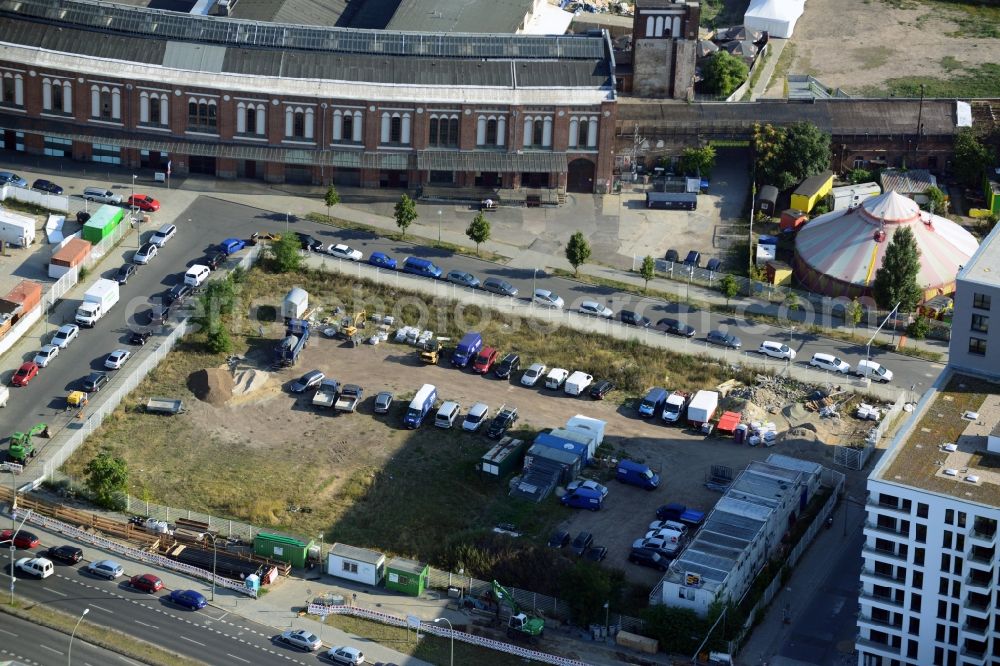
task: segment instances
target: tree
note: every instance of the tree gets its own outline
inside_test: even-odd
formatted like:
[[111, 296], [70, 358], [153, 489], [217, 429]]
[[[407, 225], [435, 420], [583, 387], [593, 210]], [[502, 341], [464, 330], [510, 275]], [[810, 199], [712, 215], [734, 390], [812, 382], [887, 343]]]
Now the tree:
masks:
[[956, 175], [962, 183], [968, 187], [977, 189], [982, 185], [982, 181], [985, 170], [991, 166], [994, 160], [993, 151], [987, 146], [980, 142], [971, 128], [963, 128], [958, 133], [955, 139], [954, 150], [955, 158], [952, 163]]
[[679, 168], [682, 173], [687, 174], [697, 174], [704, 178], [710, 177], [711, 172], [714, 167], [716, 158], [715, 148], [710, 145], [700, 148], [686, 148], [681, 155], [679, 162]]
[[928, 202], [924, 205], [925, 209], [936, 215], [945, 215], [947, 210], [948, 202], [946, 196], [942, 190], [935, 186], [931, 186], [924, 191], [924, 195], [928, 198]]
[[280, 273], [285, 273], [295, 271], [299, 269], [301, 265], [302, 259], [300, 252], [301, 244], [298, 238], [295, 234], [286, 233], [282, 235], [280, 239], [272, 243], [270, 247], [270, 251], [273, 256], [273, 267]]
[[647, 255], [647, 256], [643, 258], [640, 268], [640, 275], [645, 280], [644, 291], [648, 289], [648, 282], [655, 277], [655, 261], [652, 256]]
[[851, 324], [852, 328], [856, 329], [864, 315], [864, 310], [859, 300], [855, 297], [851, 302], [844, 307], [845, 320]]
[[405, 234], [407, 229], [418, 217], [414, 201], [408, 197], [405, 193], [401, 195], [400, 201], [395, 204], [394, 211], [394, 215], [397, 225], [401, 230], [401, 238], [405, 238]]
[[611, 601], [612, 595], [617, 596], [607, 571], [591, 562], [577, 561], [574, 565], [563, 573], [560, 578], [560, 588], [563, 592], [563, 597], [569, 605], [572, 618], [576, 626], [585, 626], [599, 619], [604, 620], [604, 603]]
[[643, 609], [640, 614], [646, 625], [644, 634], [657, 639], [660, 644], [660, 649], [669, 653], [692, 654], [698, 647], [702, 637], [706, 634], [710, 626], [705, 620], [701, 618], [691, 609], [672, 607], [660, 604]]
[[875, 174], [870, 170], [862, 168], [854, 168], [848, 172], [848, 179], [851, 184], [856, 184], [873, 182], [875, 178]]
[[582, 233], [577, 231], [570, 238], [565, 249], [565, 256], [574, 269], [574, 275], [577, 275], [579, 266], [584, 264], [591, 257], [591, 248], [588, 242]]
[[721, 49], [715, 53], [702, 68], [705, 87], [707, 92], [723, 97], [727, 97], [746, 80], [749, 69], [744, 61]]
[[482, 211], [479, 211], [466, 230], [466, 234], [469, 239], [475, 242], [477, 255], [479, 255], [479, 248], [480, 244], [486, 242], [490, 237], [491, 231], [491, 227], [489, 222], [486, 218]]
[[339, 193], [332, 183], [328, 188], [324, 196], [324, 202], [327, 208], [327, 217], [330, 218], [330, 209], [334, 206], [340, 203], [341, 199]]
[[906, 226], [895, 231], [886, 249], [882, 265], [876, 272], [872, 287], [875, 300], [881, 309], [889, 310], [899, 303], [901, 312], [912, 312], [920, 301], [922, 293], [916, 279], [920, 269], [920, 255], [913, 232]]
[[208, 330], [206, 345], [210, 352], [218, 354], [225, 353], [230, 353], [233, 349], [233, 342], [226, 328], [221, 321]]
[[735, 296], [736, 296], [739, 290], [739, 286], [738, 282], [733, 275], [727, 274], [719, 281], [719, 288], [721, 292], [726, 298], [726, 304], [728, 309], [730, 299]]
[[772, 184], [780, 190], [787, 190], [809, 177], [816, 175], [829, 168], [830, 160], [830, 135], [823, 132], [810, 122], [797, 122], [785, 128], [776, 128], [770, 125], [755, 125], [752, 140], [755, 163], [755, 179], [758, 184]]
[[118, 456], [114, 456], [109, 449], [104, 448], [85, 466], [86, 486], [94, 495], [97, 503], [105, 508], [116, 509], [123, 505], [122, 497], [127, 491], [128, 487], [129, 475], [126, 461]]
[[928, 318], [921, 315], [917, 317], [913, 322], [908, 325], [907, 330], [907, 334], [914, 339], [924, 339], [930, 331], [931, 326]]

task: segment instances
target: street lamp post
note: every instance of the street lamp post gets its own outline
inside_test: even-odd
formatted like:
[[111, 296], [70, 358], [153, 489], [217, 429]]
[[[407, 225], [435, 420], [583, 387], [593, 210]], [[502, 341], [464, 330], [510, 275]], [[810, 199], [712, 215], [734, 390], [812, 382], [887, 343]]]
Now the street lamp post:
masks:
[[[450, 666], [454, 666], [454, 638], [453, 634], [450, 634]], [[434, 623], [447, 622], [450, 630], [453, 632], [453, 628], [452, 624], [448, 618], [440, 617], [433, 620]]]
[[441, 245], [442, 239], [442, 210], [439, 209], [437, 212], [438, 218], [438, 245]]
[[286, 218], [286, 224], [285, 231], [286, 235], [288, 233], [289, 223], [289, 218], [290, 212], [286, 212], [285, 216]]
[[68, 657], [67, 662], [68, 666], [71, 666], [71, 658], [73, 641], [75, 637], [75, 633], [83, 619], [89, 612], [89, 607], [86, 607], [78, 619], [70, 638], [67, 656]]
[[537, 267], [533, 271], [532, 287], [532, 291], [529, 297], [529, 301], [532, 306], [534, 303], [534, 298], [536, 283], [537, 271]]
[[212, 534], [206, 533], [205, 538], [211, 538], [213, 547], [212, 574], [211, 596], [210, 601], [214, 602], [214, 596], [216, 585], [216, 567], [217, 557], [216, 536]]
[[[875, 338], [888, 321], [896, 314], [901, 303], [897, 303], [895, 307], [889, 313], [870, 338], [866, 344], [866, 359], [870, 361], [871, 357], [870, 347]], [[895, 330], [893, 330], [893, 339], [894, 337]]]

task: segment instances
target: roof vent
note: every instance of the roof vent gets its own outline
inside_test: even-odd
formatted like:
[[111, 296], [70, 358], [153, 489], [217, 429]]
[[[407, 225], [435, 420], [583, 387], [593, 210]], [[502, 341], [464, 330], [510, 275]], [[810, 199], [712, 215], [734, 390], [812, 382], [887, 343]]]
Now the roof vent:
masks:
[[941, 450], [949, 452], [953, 452], [957, 451], [957, 444], [947, 443], [941, 446]]
[[943, 474], [949, 476], [955, 477], [958, 476], [958, 470], [953, 468], [947, 468], [943, 470]]
[[964, 478], [965, 482], [969, 482], [975, 484], [979, 482], [979, 476], [977, 475], [969, 475]]

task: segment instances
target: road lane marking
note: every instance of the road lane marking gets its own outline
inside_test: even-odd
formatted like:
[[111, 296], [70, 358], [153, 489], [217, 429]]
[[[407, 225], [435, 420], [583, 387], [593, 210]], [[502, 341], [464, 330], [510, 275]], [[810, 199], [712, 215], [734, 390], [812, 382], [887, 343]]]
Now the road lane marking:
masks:
[[159, 629], [159, 627], [158, 626], [149, 624], [139, 620], [134, 620], [134, 622], [139, 624], [143, 626], [155, 629]]
[[64, 654], [63, 652], [50, 647], [43, 644], [39, 644], [39, 648], [45, 649], [56, 654], [62, 655]]
[[181, 639], [185, 640], [203, 647], [206, 647], [206, 644], [197, 641], [189, 638], [185, 636], [180, 636]]
[[239, 661], [246, 663], [250, 663], [249, 661], [243, 658], [237, 656], [230, 653], [227, 653], [227, 657], [228, 656]]
[[134, 666], [143, 666], [143, 665], [137, 662], [120, 655], [115, 655], [121, 660], [128, 664], [130, 664]]
[[11, 632], [6, 630], [0, 629], [0, 633], [6, 634], [13, 637], [18, 637], [18, 634]]
[[67, 594], [57, 590], [47, 587], [43, 586], [43, 588], [42, 589], [54, 594], [64, 597], [65, 597], [69, 596]]
[[111, 611], [95, 604], [89, 604], [90, 607], [93, 608], [97, 609], [109, 614], [113, 614], [113, 611]]

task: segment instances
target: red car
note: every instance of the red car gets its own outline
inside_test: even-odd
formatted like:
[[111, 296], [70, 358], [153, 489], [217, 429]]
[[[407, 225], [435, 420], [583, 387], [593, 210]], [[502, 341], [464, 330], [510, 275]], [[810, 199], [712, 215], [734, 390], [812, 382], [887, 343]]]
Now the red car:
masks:
[[488, 373], [498, 358], [498, 351], [490, 347], [484, 347], [475, 358], [472, 367], [472, 372], [482, 374]]
[[39, 366], [33, 362], [24, 362], [14, 374], [11, 380], [12, 385], [21, 387], [25, 386], [38, 374]]
[[[19, 530], [16, 534], [13, 539], [14, 546], [19, 549], [30, 549], [39, 545], [39, 540], [37, 536], [29, 532]], [[0, 542], [9, 542], [15, 531], [8, 529], [0, 531]]]
[[131, 208], [137, 208], [145, 212], [154, 212], [159, 210], [160, 206], [159, 201], [146, 194], [136, 194], [129, 197], [126, 204]]
[[163, 582], [156, 576], [148, 573], [130, 577], [129, 584], [132, 588], [149, 593], [155, 593], [163, 588]]

